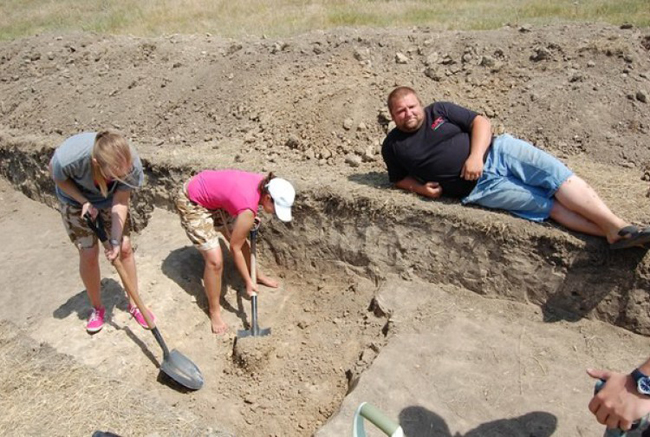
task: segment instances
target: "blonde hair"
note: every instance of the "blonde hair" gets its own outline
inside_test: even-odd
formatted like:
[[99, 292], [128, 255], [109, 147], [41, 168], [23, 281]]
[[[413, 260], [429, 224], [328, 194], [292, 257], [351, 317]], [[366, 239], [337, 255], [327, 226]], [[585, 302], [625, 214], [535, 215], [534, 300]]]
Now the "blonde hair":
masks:
[[103, 131], [97, 133], [91, 155], [92, 159], [92, 171], [94, 180], [98, 183], [101, 192], [104, 197], [108, 197], [108, 191], [107, 182], [102, 169], [118, 169], [124, 167], [125, 163], [132, 164], [132, 156], [130, 148], [125, 138], [121, 135], [112, 131]]

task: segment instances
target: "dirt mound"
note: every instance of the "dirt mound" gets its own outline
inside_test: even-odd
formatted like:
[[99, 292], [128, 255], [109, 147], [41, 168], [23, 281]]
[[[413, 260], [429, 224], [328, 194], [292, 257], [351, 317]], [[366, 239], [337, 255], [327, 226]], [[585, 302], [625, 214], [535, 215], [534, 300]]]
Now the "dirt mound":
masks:
[[148, 145], [144, 156], [161, 155], [175, 162], [204, 164], [205, 155], [230, 153], [233, 164], [273, 166], [281, 162], [384, 169], [377, 150], [389, 123], [383, 100], [395, 84], [408, 84], [419, 90], [424, 101], [451, 100], [487, 114], [499, 130], [506, 130], [535, 142], [539, 146], [565, 156], [584, 154], [599, 163], [638, 167], [649, 160], [647, 107], [650, 90], [647, 32], [593, 24], [536, 28], [526, 27], [480, 32], [434, 32], [425, 28], [386, 31], [347, 29], [327, 33], [317, 32], [280, 41], [261, 39], [242, 41], [225, 40], [210, 36], [178, 36], [154, 39], [98, 36], [91, 34], [39, 36], [0, 44], [1, 125], [24, 133], [67, 136], [82, 130], [113, 127], [130, 135], [138, 146]]

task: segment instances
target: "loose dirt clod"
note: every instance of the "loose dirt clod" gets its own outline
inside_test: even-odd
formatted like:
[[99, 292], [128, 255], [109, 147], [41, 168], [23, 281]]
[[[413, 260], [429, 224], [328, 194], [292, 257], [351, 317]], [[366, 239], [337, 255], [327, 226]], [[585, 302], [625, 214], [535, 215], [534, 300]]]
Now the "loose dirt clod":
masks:
[[274, 354], [275, 346], [269, 339], [262, 337], [247, 337], [245, 338], [236, 338], [233, 347], [233, 360], [236, 365], [246, 371], [251, 372], [264, 372], [270, 358]]

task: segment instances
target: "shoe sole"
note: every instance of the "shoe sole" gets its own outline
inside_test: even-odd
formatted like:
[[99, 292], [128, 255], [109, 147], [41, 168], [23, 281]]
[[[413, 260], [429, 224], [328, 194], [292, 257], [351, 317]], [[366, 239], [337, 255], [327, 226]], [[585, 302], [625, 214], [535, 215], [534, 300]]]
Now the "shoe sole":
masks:
[[95, 333], [100, 331], [103, 327], [103, 326], [98, 327], [100, 328], [86, 328], [86, 331], [90, 333]]

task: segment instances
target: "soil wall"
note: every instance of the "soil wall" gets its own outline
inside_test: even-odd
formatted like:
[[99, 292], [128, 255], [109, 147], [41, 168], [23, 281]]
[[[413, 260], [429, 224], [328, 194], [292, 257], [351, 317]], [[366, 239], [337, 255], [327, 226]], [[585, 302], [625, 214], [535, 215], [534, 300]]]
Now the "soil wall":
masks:
[[[417, 278], [430, 282], [461, 286], [484, 296], [531, 303], [541, 306], [548, 321], [593, 317], [644, 334], [650, 334], [650, 298], [646, 290], [650, 289], [650, 267], [644, 250], [610, 251], [602, 240], [569, 238], [554, 228], [531, 225], [505, 215], [474, 209], [472, 215], [460, 214], [468, 209], [453, 205], [432, 210], [431, 204], [413, 205], [411, 196], [396, 196], [389, 201], [375, 195], [376, 187], [364, 186], [353, 191], [341, 192], [327, 187], [303, 184], [295, 209], [295, 220], [288, 233], [285, 225], [273, 220], [267, 222], [264, 232], [271, 236], [263, 247], [279, 266], [308, 275], [317, 272], [337, 273], [341, 269], [348, 269], [379, 284], [389, 274], [397, 274], [406, 280]], [[52, 181], [45, 170], [53, 149], [41, 139], [21, 138], [0, 135], [0, 174], [26, 195], [52, 206], [56, 205]], [[147, 184], [133, 197], [133, 213], [136, 229], [143, 229], [154, 207], [172, 210], [172, 197], [178, 188], [195, 170], [187, 166], [175, 167], [144, 160]]]

